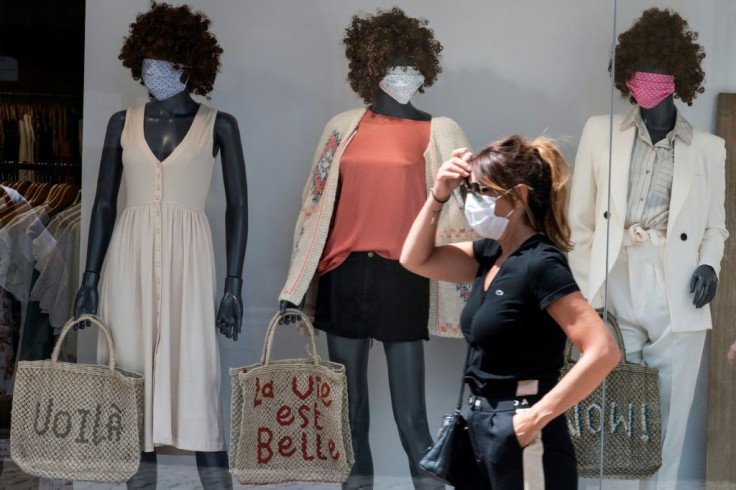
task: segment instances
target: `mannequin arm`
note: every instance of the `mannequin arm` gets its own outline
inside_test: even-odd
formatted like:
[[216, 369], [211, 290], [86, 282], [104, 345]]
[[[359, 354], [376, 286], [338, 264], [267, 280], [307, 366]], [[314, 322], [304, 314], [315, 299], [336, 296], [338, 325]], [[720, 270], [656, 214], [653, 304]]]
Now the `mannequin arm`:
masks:
[[239, 127], [235, 117], [219, 111], [215, 123], [215, 153], [220, 149], [227, 205], [226, 212], [226, 245], [227, 275], [224, 294], [218, 310], [217, 325], [220, 332], [228, 338], [237, 339], [241, 329], [243, 311], [242, 296], [242, 272], [247, 241], [248, 223], [247, 181]]
[[709, 196], [702, 196], [708, 198], [709, 202], [708, 213], [702, 241], [699, 248], [700, 265], [708, 265], [712, 267], [717, 276], [720, 271], [720, 265], [724, 252], [724, 243], [729, 235], [725, 225], [725, 165], [726, 153], [725, 146], [721, 146], [711, 165], [706, 166], [707, 177], [710, 188]]
[[720, 265], [724, 250], [724, 243], [728, 236], [728, 232], [725, 226], [725, 161], [726, 155], [725, 146], [721, 146], [712, 164], [707, 167], [709, 183], [711, 190], [709, 194], [709, 206], [705, 230], [699, 250], [700, 264], [694, 272], [690, 282], [690, 292], [694, 294], [693, 303], [698, 309], [712, 301], [716, 293]]
[[122, 150], [120, 139], [125, 121], [126, 111], [121, 111], [111, 117], [108, 124], [100, 163], [98, 181], [94, 204], [91, 217], [87, 251], [85, 273], [75, 301], [74, 314], [75, 318], [84, 313], [96, 314], [98, 309], [97, 286], [101, 269], [111, 238], [117, 214], [117, 199], [123, 171], [122, 156]]
[[589, 296], [588, 284], [592, 245], [595, 229], [597, 190], [593, 166], [593, 150], [594, 144], [592, 135], [593, 131], [591, 119], [586, 124], [582, 134], [576, 156], [570, 195], [568, 218], [571, 229], [571, 238], [575, 247], [568, 254], [569, 265], [578, 284], [584, 296]]

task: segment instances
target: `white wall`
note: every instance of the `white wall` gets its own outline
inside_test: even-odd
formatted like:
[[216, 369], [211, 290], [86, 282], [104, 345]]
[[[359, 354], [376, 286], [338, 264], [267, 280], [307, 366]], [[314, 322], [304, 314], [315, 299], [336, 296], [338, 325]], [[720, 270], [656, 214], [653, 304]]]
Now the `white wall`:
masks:
[[[401, 6], [410, 15], [428, 18], [436, 36], [444, 45], [442, 63], [444, 70], [436, 84], [415, 99], [415, 105], [434, 114], [450, 116], [461, 124], [475, 148], [513, 132], [534, 136], [543, 132], [566, 141], [565, 154], [572, 159], [584, 121], [593, 114], [608, 113], [610, 95], [607, 69], [613, 25], [613, 2], [576, 0], [541, 1], [461, 0], [450, 2], [434, 0], [369, 1], [363, 0], [271, 0], [267, 2], [234, 0], [194, 0], [188, 3], [213, 19], [212, 29], [224, 50], [221, 71], [208, 104], [233, 114], [240, 122], [249, 181], [250, 233], [244, 273], [245, 332], [238, 344], [221, 338], [223, 374], [230, 367], [254, 362], [260, 352], [266, 322], [277, 308], [277, 297], [285, 277], [300, 194], [322, 126], [333, 114], [361, 104], [346, 82], [347, 66], [340, 42], [351, 15], [358, 11], [374, 12], [377, 7]], [[87, 2], [84, 129], [84, 238], [92, 204], [106, 122], [112, 112], [147, 101], [145, 90], [132, 80], [117, 58], [123, 37], [137, 12], [148, 9], [148, 0], [96, 0]], [[377, 343], [371, 358], [372, 445], [377, 474], [407, 478], [406, 462], [392, 419], [382, 350]], [[433, 432], [441, 414], [451, 409], [455, 402], [464, 351], [462, 340], [432, 339], [426, 346], [428, 412]], [[721, 87], [727, 85], [727, 78], [714, 74], [715, 68], [731, 63], [714, 53], [714, 24], [722, 42], [733, 44], [733, 1], [725, 0], [687, 1], [666, 2], [679, 10], [702, 35], [701, 40], [709, 53], [704, 70]], [[221, 174], [216, 171], [206, 208], [213, 230], [218, 277], [221, 285], [224, 277], [224, 193]], [[710, 88], [686, 114], [697, 126], [711, 129], [715, 94]], [[301, 339], [282, 331], [276, 355], [289, 356], [304, 354]], [[620, 1], [619, 26], [625, 30], [640, 11], [641, 1]], [[93, 358], [93, 347], [85, 331], [79, 356]], [[730, 8], [730, 23], [714, 14], [714, 1], [721, 9]], [[222, 393], [228, 408], [229, 386], [225, 378]], [[617, 100], [618, 109], [627, 105]]]

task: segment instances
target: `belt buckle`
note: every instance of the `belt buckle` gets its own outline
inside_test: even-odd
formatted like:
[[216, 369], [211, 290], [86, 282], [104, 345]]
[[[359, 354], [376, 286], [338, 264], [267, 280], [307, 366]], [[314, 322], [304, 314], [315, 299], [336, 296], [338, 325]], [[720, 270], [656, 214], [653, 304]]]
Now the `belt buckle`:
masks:
[[468, 400], [468, 404], [471, 405], [472, 408], [476, 409], [481, 407], [481, 402], [480, 398], [475, 396], [476, 395], [471, 395]]

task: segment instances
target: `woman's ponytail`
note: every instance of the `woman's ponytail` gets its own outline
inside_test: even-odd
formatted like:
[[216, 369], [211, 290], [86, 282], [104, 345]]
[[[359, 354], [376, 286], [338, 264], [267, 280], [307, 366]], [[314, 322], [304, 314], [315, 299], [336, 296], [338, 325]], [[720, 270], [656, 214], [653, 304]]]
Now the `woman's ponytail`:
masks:
[[569, 167], [564, 157], [557, 146], [549, 138], [540, 137], [531, 142], [531, 147], [537, 151], [543, 163], [549, 165], [551, 181], [549, 201], [549, 206], [544, 216], [542, 231], [562, 250], [567, 251], [572, 250], [571, 233], [566, 213], [568, 189], [567, 184], [569, 177]]

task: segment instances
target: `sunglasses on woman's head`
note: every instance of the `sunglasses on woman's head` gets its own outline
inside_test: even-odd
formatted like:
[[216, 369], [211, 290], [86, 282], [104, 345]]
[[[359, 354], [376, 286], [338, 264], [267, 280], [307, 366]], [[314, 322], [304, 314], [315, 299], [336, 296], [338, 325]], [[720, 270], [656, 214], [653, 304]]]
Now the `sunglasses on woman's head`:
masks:
[[493, 188], [485, 186], [481, 186], [478, 182], [470, 182], [468, 178], [465, 178], [459, 186], [460, 193], [463, 200], [470, 194], [478, 197], [484, 195], [488, 192], [493, 190]]

